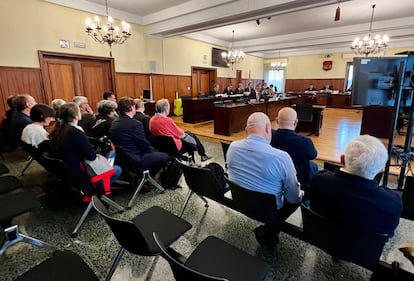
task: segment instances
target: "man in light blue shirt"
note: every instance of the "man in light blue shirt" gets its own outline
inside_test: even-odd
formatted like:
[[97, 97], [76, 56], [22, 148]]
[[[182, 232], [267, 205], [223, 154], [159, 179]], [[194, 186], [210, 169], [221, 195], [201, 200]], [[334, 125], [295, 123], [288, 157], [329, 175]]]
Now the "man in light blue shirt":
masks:
[[[301, 201], [303, 195], [296, 177], [296, 171], [293, 162], [288, 153], [278, 149], [274, 148], [270, 145], [271, 136], [271, 124], [268, 116], [261, 112], [255, 112], [249, 116], [246, 126], [247, 139], [232, 142], [227, 153], [228, 174], [229, 180], [246, 189], [272, 194], [276, 195], [276, 200], [280, 221], [284, 221], [288, 217], [295, 211]], [[267, 225], [257, 227], [254, 231], [257, 239], [261, 245], [275, 245], [278, 240], [277, 235], [279, 231], [277, 226]]]

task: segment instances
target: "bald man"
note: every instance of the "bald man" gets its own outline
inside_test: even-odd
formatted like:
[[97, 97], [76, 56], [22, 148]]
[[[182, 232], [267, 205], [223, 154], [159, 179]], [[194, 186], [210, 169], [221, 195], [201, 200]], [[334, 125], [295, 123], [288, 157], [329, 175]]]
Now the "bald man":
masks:
[[272, 131], [271, 147], [272, 146], [287, 152], [293, 160], [297, 173], [298, 180], [301, 184], [302, 189], [306, 190], [312, 176], [317, 172], [318, 168], [317, 164], [310, 160], [316, 159], [317, 151], [312, 141], [309, 137], [298, 134], [294, 131], [298, 123], [296, 111], [290, 107], [284, 107], [278, 112], [278, 116], [276, 120], [278, 125], [278, 129]]
[[[296, 175], [296, 171], [293, 162], [288, 153], [270, 146], [271, 134], [271, 124], [268, 116], [261, 112], [255, 112], [249, 116], [246, 126], [247, 139], [232, 142], [227, 153], [228, 173], [229, 180], [244, 188], [251, 190], [275, 195], [280, 221], [284, 221], [289, 215], [295, 211], [301, 201], [303, 193], [300, 189], [300, 185], [297, 180]], [[266, 225], [258, 227], [254, 230], [257, 240], [263, 246], [275, 246], [278, 241], [277, 235], [279, 231], [278, 226], [272, 225]]]

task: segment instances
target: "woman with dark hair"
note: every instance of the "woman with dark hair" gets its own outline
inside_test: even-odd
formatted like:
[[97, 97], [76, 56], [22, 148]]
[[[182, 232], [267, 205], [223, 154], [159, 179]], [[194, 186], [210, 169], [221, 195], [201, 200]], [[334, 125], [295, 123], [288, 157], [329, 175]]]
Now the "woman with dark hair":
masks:
[[92, 128], [90, 132], [90, 136], [97, 138], [100, 138], [104, 136], [108, 136], [109, 129], [113, 120], [116, 118], [115, 114], [116, 116], [117, 103], [109, 100], [101, 100], [98, 104], [98, 110], [99, 114], [96, 116], [96, 120], [97, 120], [95, 124]]
[[44, 126], [49, 126], [51, 122], [55, 120], [55, 114], [54, 110], [50, 107], [44, 104], [37, 104], [30, 110], [30, 119], [34, 122], [26, 126], [23, 130], [21, 138], [22, 141], [35, 147], [38, 148], [39, 144], [48, 139], [49, 133], [45, 130]]
[[[83, 130], [78, 124], [78, 121], [81, 120], [81, 113], [78, 105], [72, 102], [70, 102], [61, 106], [59, 115], [61, 119], [56, 124], [54, 129], [49, 136], [51, 150], [54, 155], [61, 158], [68, 168], [68, 172], [69, 174], [79, 186], [86, 195], [91, 196], [94, 194], [94, 190], [89, 178], [81, 168], [81, 163], [85, 160], [92, 161], [96, 159], [96, 153]], [[111, 179], [111, 183], [116, 180], [119, 175], [115, 174]]]

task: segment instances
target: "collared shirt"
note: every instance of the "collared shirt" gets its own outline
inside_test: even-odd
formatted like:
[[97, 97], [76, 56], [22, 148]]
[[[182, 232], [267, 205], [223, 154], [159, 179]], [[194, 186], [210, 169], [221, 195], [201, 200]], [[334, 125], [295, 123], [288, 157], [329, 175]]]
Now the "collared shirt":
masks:
[[229, 148], [227, 155], [228, 172], [229, 180], [247, 189], [276, 195], [277, 209], [282, 208], [285, 200], [292, 204], [300, 203], [303, 193], [300, 189], [300, 185], [297, 180], [296, 173], [293, 162], [288, 153], [272, 147], [265, 138], [255, 135], [250, 135], [245, 139], [232, 142]]
[[180, 138], [184, 135], [184, 130], [178, 127], [172, 119], [167, 117], [165, 114], [160, 113], [156, 113], [150, 120], [149, 124], [149, 128], [152, 134], [156, 136], [167, 136], [172, 137], [176, 145], [178, 151], [180, 151], [182, 147], [182, 142]]

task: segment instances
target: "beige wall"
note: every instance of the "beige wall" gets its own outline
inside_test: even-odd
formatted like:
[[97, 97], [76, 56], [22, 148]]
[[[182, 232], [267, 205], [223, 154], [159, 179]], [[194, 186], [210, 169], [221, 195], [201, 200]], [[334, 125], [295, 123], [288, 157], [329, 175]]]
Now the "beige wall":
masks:
[[[37, 0], [0, 0], [0, 20], [5, 29], [2, 30], [2, 41], [0, 45], [0, 65], [5, 66], [32, 67], [39, 67], [37, 50], [50, 51], [109, 57], [109, 47], [95, 42], [85, 31], [85, 23], [86, 18], [95, 16], [92, 14]], [[144, 34], [142, 26], [132, 24], [131, 29], [132, 37], [120, 46], [115, 45], [112, 50], [115, 61], [116, 72], [131, 72], [146, 73], [150, 72], [149, 61], [154, 61], [156, 65], [156, 73], [191, 75], [191, 66], [198, 66], [211, 67], [211, 45], [180, 37], [173, 37], [164, 39], [150, 38]], [[218, 68], [218, 76], [223, 77], [235, 77], [235, 69], [241, 69], [244, 78], [248, 78], [248, 71], [252, 72], [252, 78], [263, 78], [263, 59], [254, 57], [246, 56], [244, 62], [235, 66], [233, 71], [229, 68]], [[69, 49], [61, 48], [58, 42], [62, 39], [69, 40], [71, 45]], [[72, 42], [81, 42], [86, 44], [86, 48], [75, 48]]]

